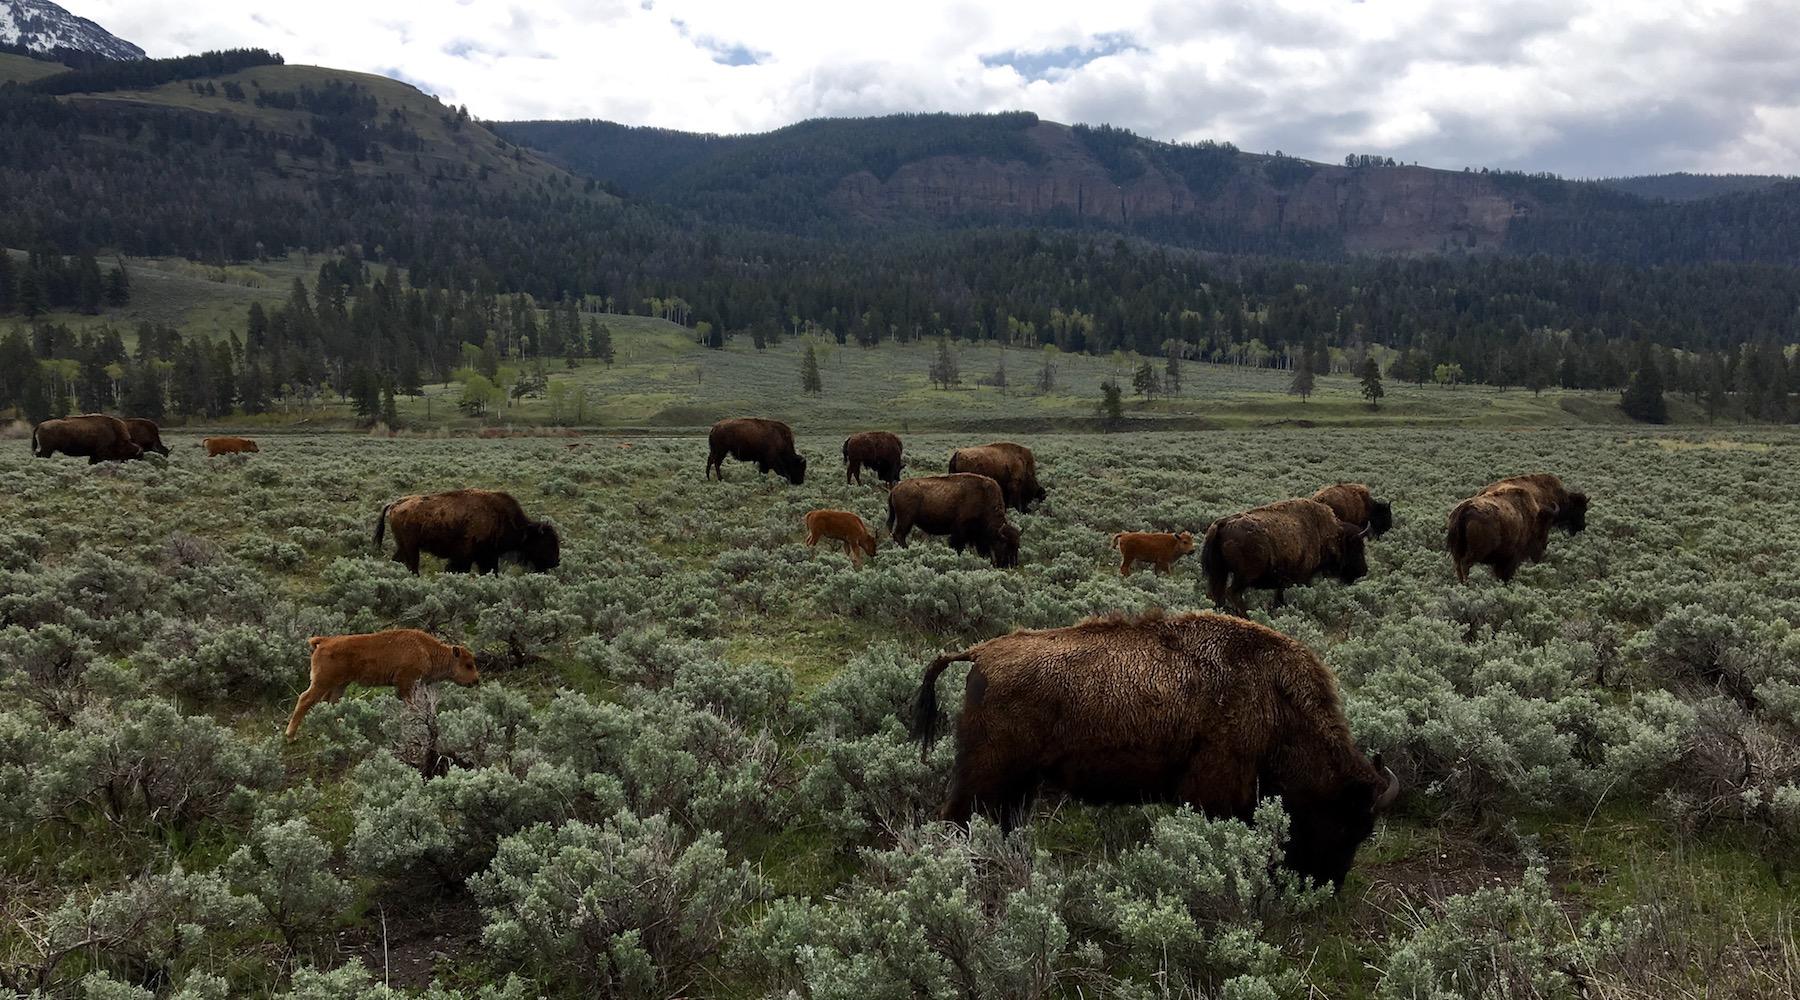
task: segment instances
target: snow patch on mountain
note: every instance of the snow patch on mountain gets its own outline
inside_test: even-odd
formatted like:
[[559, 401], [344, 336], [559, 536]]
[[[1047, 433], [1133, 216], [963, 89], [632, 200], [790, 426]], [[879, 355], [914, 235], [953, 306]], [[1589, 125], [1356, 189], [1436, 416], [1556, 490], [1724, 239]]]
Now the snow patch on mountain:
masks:
[[0, 43], [23, 46], [34, 51], [43, 52], [60, 47], [95, 53], [113, 59], [144, 59], [145, 52], [136, 45], [118, 38], [94, 22], [74, 15], [50, 0], [0, 0]]

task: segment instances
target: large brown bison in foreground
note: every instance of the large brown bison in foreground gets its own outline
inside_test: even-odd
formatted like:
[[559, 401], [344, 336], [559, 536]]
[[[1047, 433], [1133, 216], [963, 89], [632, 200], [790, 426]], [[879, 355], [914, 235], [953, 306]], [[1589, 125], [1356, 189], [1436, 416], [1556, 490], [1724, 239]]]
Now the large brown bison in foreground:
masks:
[[445, 558], [449, 572], [466, 572], [473, 566], [481, 572], [496, 573], [503, 558], [514, 558], [533, 571], [546, 572], [560, 564], [560, 541], [556, 529], [547, 523], [528, 519], [517, 500], [507, 493], [477, 489], [466, 489], [435, 494], [406, 496], [384, 507], [374, 529], [374, 542], [380, 547], [386, 527], [391, 523], [396, 543], [395, 559], [417, 575], [421, 552]]
[[1028, 447], [1009, 442], [996, 442], [985, 445], [954, 450], [947, 465], [949, 473], [973, 473], [991, 477], [1001, 486], [1007, 506], [1024, 513], [1029, 512], [1030, 506], [1045, 499], [1046, 493], [1037, 480], [1034, 455]]
[[351, 682], [366, 686], [392, 686], [398, 699], [410, 701], [416, 686], [448, 679], [464, 687], [480, 683], [475, 655], [465, 646], [446, 644], [427, 633], [416, 629], [394, 629], [376, 633], [310, 638], [310, 686], [297, 698], [285, 734], [290, 739], [296, 735], [305, 716], [320, 701], [335, 703]]
[[104, 414], [85, 414], [77, 416], [43, 421], [34, 427], [31, 440], [33, 455], [39, 458], [49, 458], [59, 453], [75, 457], [86, 457], [91, 465], [104, 461], [123, 461], [141, 458], [144, 450], [133, 441], [129, 429], [123, 420]]
[[1328, 506], [1341, 521], [1366, 530], [1371, 537], [1379, 537], [1392, 528], [1392, 509], [1390, 503], [1375, 499], [1369, 487], [1363, 484], [1341, 482], [1316, 491], [1311, 498]]
[[963, 473], [929, 477], [917, 477], [901, 481], [889, 494], [887, 524], [896, 544], [905, 548], [910, 531], [915, 527], [928, 534], [948, 536], [949, 544], [959, 552], [972, 545], [980, 555], [990, 558], [997, 568], [1009, 568], [1018, 565], [1020, 531], [1006, 520], [1005, 505], [999, 485], [987, 476]]
[[1467, 583], [1470, 568], [1475, 565], [1489, 565], [1501, 583], [1509, 583], [1523, 562], [1540, 560], [1545, 553], [1550, 529], [1556, 517], [1555, 509], [1539, 502], [1537, 493], [1522, 486], [1496, 486], [1458, 503], [1448, 517], [1446, 545], [1451, 555], [1459, 583]]
[[1568, 490], [1557, 475], [1546, 473], [1535, 473], [1506, 478], [1485, 487], [1482, 493], [1491, 493], [1513, 487], [1524, 489], [1534, 497], [1540, 505], [1552, 513], [1552, 525], [1561, 527], [1571, 535], [1585, 530], [1585, 521], [1589, 500], [1585, 493]]
[[896, 435], [885, 431], [870, 431], [853, 434], [844, 441], [842, 452], [846, 468], [846, 481], [861, 484], [861, 471], [865, 467], [877, 474], [881, 481], [891, 486], [899, 482], [903, 465], [903, 444]]
[[1004, 828], [1019, 820], [1042, 784], [1094, 803], [1177, 802], [1217, 817], [1251, 818], [1259, 797], [1279, 796], [1292, 819], [1285, 863], [1303, 875], [1341, 887], [1359, 845], [1372, 831], [1376, 816], [1394, 802], [1400, 788], [1393, 773], [1359, 751], [1349, 731], [1333, 673], [1302, 644], [1264, 626], [1208, 612], [1168, 617], [1092, 619], [1072, 627], [1012, 633], [936, 659], [924, 673], [914, 720], [914, 733], [929, 746], [937, 720], [936, 682], [949, 663], [970, 661], [956, 737], [956, 756], [942, 818], [964, 824], [975, 811], [996, 816]]
[[1276, 589], [1274, 608], [1283, 604], [1287, 587], [1308, 584], [1317, 573], [1330, 573], [1347, 585], [1367, 575], [1364, 530], [1340, 520], [1329, 506], [1312, 499], [1294, 499], [1266, 505], [1220, 519], [1208, 527], [1201, 550], [1201, 566], [1208, 579], [1210, 597], [1220, 606], [1245, 615], [1244, 591], [1252, 587]]
[[124, 421], [132, 442], [138, 445], [145, 454], [155, 452], [166, 457], [171, 451], [161, 440], [159, 426], [155, 421], [145, 418], [129, 418]]
[[807, 462], [796, 450], [792, 430], [786, 423], [763, 418], [731, 418], [718, 421], [711, 427], [706, 472], [708, 479], [716, 473], [719, 479], [723, 479], [722, 462], [727, 457], [756, 464], [760, 473], [766, 474], [772, 470], [785, 477], [794, 485], [803, 485]]

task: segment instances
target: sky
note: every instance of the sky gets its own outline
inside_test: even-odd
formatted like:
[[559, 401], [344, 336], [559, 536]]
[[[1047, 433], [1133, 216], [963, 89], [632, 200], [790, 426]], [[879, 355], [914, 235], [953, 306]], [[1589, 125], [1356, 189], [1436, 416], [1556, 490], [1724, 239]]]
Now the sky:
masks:
[[241, 45], [275, 49], [289, 61], [379, 73], [403, 80], [485, 119], [583, 118], [719, 133], [763, 131], [809, 118], [917, 111], [984, 112], [1027, 109], [1056, 122], [1110, 123], [1165, 141], [1225, 140], [1245, 149], [1340, 162], [1346, 153], [1370, 153], [1438, 167], [1490, 166], [1589, 177], [1670, 171], [1800, 174], [1800, 17], [1793, 0], [1077, 0], [538, 0], [529, 4], [466, 0], [311, 0], [273, 3], [238, 0], [66, 0], [64, 6], [160, 57]]

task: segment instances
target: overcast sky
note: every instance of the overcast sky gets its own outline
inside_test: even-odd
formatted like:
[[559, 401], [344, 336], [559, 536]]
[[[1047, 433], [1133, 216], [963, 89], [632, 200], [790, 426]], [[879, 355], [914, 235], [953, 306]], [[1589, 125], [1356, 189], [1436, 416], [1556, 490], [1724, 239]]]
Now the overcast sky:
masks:
[[380, 73], [404, 80], [487, 119], [591, 117], [697, 131], [761, 131], [811, 117], [922, 111], [1030, 110], [1055, 121], [1117, 124], [1159, 139], [1226, 139], [1244, 148], [1335, 161], [1354, 151], [1441, 166], [1489, 165], [1588, 176], [1672, 171], [1800, 173], [1800, 16], [1795, 0], [1266, 0], [794, 0], [537, 0], [531, 3], [374, 0], [66, 0], [65, 6], [161, 57], [236, 45], [275, 48], [290, 61]]

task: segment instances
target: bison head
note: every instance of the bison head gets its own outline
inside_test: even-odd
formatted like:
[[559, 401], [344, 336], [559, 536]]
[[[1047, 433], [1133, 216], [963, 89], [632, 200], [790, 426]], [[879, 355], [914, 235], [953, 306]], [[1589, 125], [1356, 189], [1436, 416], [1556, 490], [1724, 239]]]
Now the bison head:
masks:
[[1004, 524], [993, 543], [991, 556], [994, 567], [1003, 569], [1016, 567], [1019, 563], [1020, 535], [1018, 528], [1010, 524]]
[[783, 460], [782, 466], [779, 470], [790, 483], [796, 486], [803, 485], [807, 464], [806, 457], [795, 453]]
[[554, 526], [544, 522], [534, 522], [523, 528], [517, 550], [517, 558], [534, 572], [545, 572], [554, 569], [560, 564], [560, 538]]
[[1568, 503], [1557, 511], [1556, 521], [1571, 535], [1585, 530], [1588, 505], [1588, 495], [1580, 492], [1570, 492]]
[[1366, 555], [1365, 535], [1369, 529], [1360, 529], [1352, 525], [1341, 525], [1339, 550], [1337, 556], [1336, 573], [1340, 582], [1350, 585], [1368, 574]]
[[1379, 537], [1391, 529], [1393, 521], [1391, 503], [1383, 501], [1372, 501], [1369, 525], [1370, 534], [1375, 537]]
[[871, 558], [875, 557], [877, 550], [877, 540], [874, 534], [868, 533], [863, 536], [857, 544]]
[[1336, 790], [1316, 799], [1298, 799], [1286, 804], [1292, 820], [1289, 839], [1285, 847], [1286, 867], [1321, 884], [1328, 882], [1340, 890], [1360, 844], [1372, 834], [1376, 817], [1392, 805], [1400, 792], [1398, 778], [1382, 764], [1380, 754], [1375, 754], [1370, 770], [1373, 775], [1351, 776]]
[[456, 684], [467, 687], [477, 685], [480, 679], [475, 656], [468, 647], [459, 645], [452, 647], [452, 658], [450, 678]]
[[1194, 537], [1192, 533], [1188, 531], [1182, 531], [1176, 537], [1176, 550], [1177, 554], [1191, 554], [1194, 550]]

